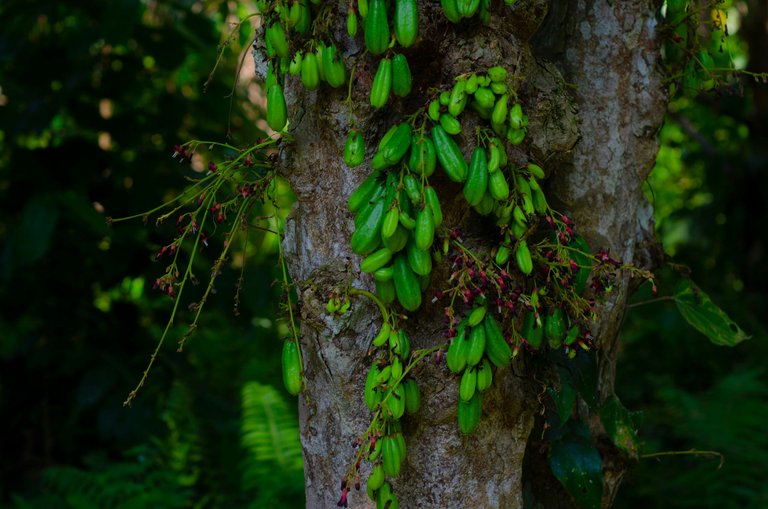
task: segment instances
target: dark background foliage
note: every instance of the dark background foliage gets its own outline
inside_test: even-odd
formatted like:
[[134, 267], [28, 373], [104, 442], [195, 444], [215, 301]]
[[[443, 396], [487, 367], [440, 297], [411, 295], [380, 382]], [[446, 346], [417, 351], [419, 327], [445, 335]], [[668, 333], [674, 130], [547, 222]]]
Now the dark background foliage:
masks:
[[[169, 316], [173, 301], [151, 287], [164, 270], [153, 254], [174, 236], [173, 227], [138, 220], [108, 226], [104, 218], [141, 214], [181, 191], [187, 178], [204, 170], [207, 160], [182, 165], [171, 156], [175, 144], [191, 139], [222, 140], [229, 131], [233, 145], [246, 146], [263, 134], [257, 127], [260, 93], [247, 69], [236, 83], [236, 69], [253, 33], [250, 24], [238, 29], [231, 23], [254, 11], [247, 2], [206, 1], [11, 1], [0, 4], [0, 300], [0, 417], [0, 506], [21, 507], [302, 507], [303, 493], [293, 400], [284, 393], [280, 379], [279, 287], [274, 242], [264, 238], [244, 263], [237, 255], [220, 277], [199, 328], [182, 354], [175, 353], [176, 340], [183, 335], [191, 315], [183, 308], [146, 386], [128, 409], [121, 405], [141, 374]], [[620, 494], [616, 507], [768, 507], [765, 454], [768, 386], [765, 308], [766, 190], [768, 161], [768, 87], [745, 80], [743, 86], [705, 94], [687, 93], [674, 101], [662, 135], [663, 147], [648, 190], [657, 207], [659, 234], [675, 262], [689, 266], [695, 280], [754, 338], [733, 349], [717, 348], [685, 323], [669, 301], [635, 306], [627, 313], [617, 391], [626, 407], [646, 413], [640, 435], [642, 453], [694, 449], [719, 451], [726, 462], [703, 456], [674, 456], [641, 460]], [[744, 60], [749, 68], [766, 71], [766, 10], [757, 1], [726, 4], [732, 17], [740, 17], [742, 29], [731, 38], [731, 55]], [[203, 87], [224, 41], [229, 41], [221, 68], [205, 93]], [[668, 269], [660, 271], [660, 294], [671, 295], [675, 278]], [[237, 316], [232, 309], [241, 267], [246, 273]], [[230, 118], [228, 95], [235, 84], [235, 100]], [[204, 256], [210, 263], [217, 254], [214, 243]], [[195, 272], [205, 275], [211, 268], [201, 261]], [[651, 297], [640, 292], [638, 304]]]

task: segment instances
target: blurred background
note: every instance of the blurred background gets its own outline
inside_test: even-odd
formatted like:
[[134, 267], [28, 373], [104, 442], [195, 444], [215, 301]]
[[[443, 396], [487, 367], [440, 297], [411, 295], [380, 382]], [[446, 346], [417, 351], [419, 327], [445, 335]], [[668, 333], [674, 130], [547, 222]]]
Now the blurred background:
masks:
[[[151, 287], [165, 269], [154, 255], [176, 235], [173, 226], [138, 220], [107, 225], [105, 218], [142, 214], [182, 191], [188, 178], [206, 170], [202, 156], [182, 165], [172, 156], [175, 145], [192, 139], [222, 141], [244, 148], [263, 135], [259, 107], [264, 102], [247, 54], [253, 26], [237, 22], [255, 11], [254, 2], [171, 0], [73, 0], [66, 2], [4, 0], [0, 7], [0, 319], [0, 507], [18, 508], [303, 507], [303, 486], [295, 401], [282, 388], [279, 357], [284, 328], [277, 319], [281, 277], [274, 234], [252, 237], [248, 254], [235, 250], [184, 353], [174, 351], [193, 314], [182, 306], [147, 383], [129, 408], [122, 404], [139, 379], [172, 311], [173, 300]], [[684, 322], [670, 301], [646, 302], [651, 296], [639, 293], [625, 320], [617, 390], [626, 408], [645, 412], [640, 434], [643, 451], [715, 450], [726, 460], [681, 455], [640, 461], [621, 491], [616, 507], [768, 508], [768, 404], [765, 264], [768, 172], [768, 86], [744, 79], [717, 92], [688, 91], [674, 100], [662, 134], [663, 146], [646, 190], [656, 205], [659, 236], [675, 262], [690, 267], [694, 280], [754, 338], [732, 349], [715, 346]], [[718, 66], [766, 71], [768, 6], [762, 1], [720, 3], [731, 33], [725, 44], [713, 36], [711, 50]], [[196, 272], [205, 276], [218, 252], [213, 244], [196, 263]], [[676, 281], [669, 270], [660, 270], [660, 295], [670, 295]], [[205, 92], [204, 87], [223, 47], [225, 55]]]

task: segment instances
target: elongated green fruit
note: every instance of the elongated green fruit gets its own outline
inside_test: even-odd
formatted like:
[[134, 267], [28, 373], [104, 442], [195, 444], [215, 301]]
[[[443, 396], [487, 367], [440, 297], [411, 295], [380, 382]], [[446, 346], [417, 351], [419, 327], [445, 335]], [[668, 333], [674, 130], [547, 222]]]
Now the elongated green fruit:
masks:
[[375, 389], [378, 384], [379, 368], [377, 364], [373, 364], [369, 370], [365, 383], [364, 396], [365, 403], [368, 409], [372, 411], [376, 408], [380, 400], [379, 398], [380, 394]]
[[379, 152], [383, 158], [384, 162], [388, 166], [394, 165], [400, 161], [408, 150], [411, 144], [411, 128], [408, 123], [404, 122], [399, 124], [392, 135], [385, 144], [380, 144]]
[[389, 336], [391, 331], [391, 327], [389, 323], [385, 322], [382, 326], [379, 332], [372, 342], [373, 346], [379, 347], [383, 345], [387, 340]]
[[309, 52], [304, 55], [301, 66], [301, 77], [302, 83], [307, 90], [314, 90], [318, 87], [320, 79], [317, 59], [315, 53]]
[[[370, 95], [370, 99], [371, 105], [378, 109], [384, 106], [388, 102], [392, 84], [392, 63], [390, 59], [385, 58], [380, 61], [373, 82]], [[373, 0], [376, 2], [383, 0]]]
[[369, 0], [367, 16], [365, 20], [365, 44], [370, 53], [374, 55], [378, 55], [384, 52], [388, 47], [390, 40], [390, 33], [387, 15], [386, 4], [384, 0]]
[[487, 311], [487, 307], [483, 305], [484, 306], [478, 306], [473, 309], [469, 316], [467, 320], [468, 325], [472, 327], [476, 326], [482, 322], [485, 316]]
[[280, 22], [275, 22], [266, 29], [266, 36], [269, 40], [277, 55], [282, 58], [290, 58], [290, 52], [284, 28]]
[[[399, 97], [405, 97], [410, 93], [412, 86], [412, 75], [406, 57], [402, 54], [396, 54], [392, 60], [392, 92]], [[405, 0], [409, 2], [414, 0]]]
[[474, 97], [480, 107], [490, 110], [493, 109], [495, 102], [495, 96], [489, 88], [485, 87], [479, 87], [475, 93]]
[[282, 356], [282, 365], [283, 379], [286, 390], [293, 395], [298, 395], [302, 388], [302, 367], [300, 355], [297, 343], [294, 341], [285, 341], [283, 345]]
[[354, 129], [351, 129], [346, 140], [344, 150], [344, 160], [347, 165], [351, 167], [359, 166], [364, 160], [365, 150], [364, 139], [362, 133]]
[[404, 308], [409, 311], [414, 311], [420, 307], [422, 298], [418, 279], [410, 267], [406, 256], [400, 254], [395, 257], [394, 266], [394, 278], [393, 278], [397, 299]]
[[498, 367], [502, 368], [507, 366], [511, 363], [512, 353], [497, 322], [491, 314], [486, 314], [483, 323], [486, 334], [486, 354], [491, 362]]
[[465, 198], [470, 205], [475, 206], [481, 202], [488, 186], [489, 175], [486, 155], [484, 149], [480, 147], [476, 147], [472, 153], [466, 182], [465, 182], [463, 191]]
[[342, 86], [346, 81], [346, 67], [343, 60], [339, 57], [337, 47], [333, 44], [323, 50], [323, 62], [322, 62], [325, 78], [329, 85], [335, 88]]
[[448, 20], [455, 24], [459, 22], [462, 17], [459, 12], [457, 4], [457, 0], [441, 0], [441, 4], [443, 11], [445, 15]]
[[384, 483], [385, 475], [382, 463], [376, 463], [373, 467], [370, 475], [367, 482], [368, 484], [368, 488], [373, 491], [378, 490]]
[[347, 31], [349, 36], [353, 38], [357, 35], [358, 23], [357, 17], [353, 9], [348, 9], [347, 18]]
[[459, 398], [457, 413], [459, 427], [462, 433], [467, 434], [471, 434], [477, 427], [479, 423], [481, 415], [481, 393], [476, 391], [471, 400], [467, 402]]
[[463, 371], [467, 363], [466, 358], [467, 345], [468, 341], [465, 339], [466, 335], [466, 326], [465, 322], [461, 322], [458, 328], [458, 334], [452, 339], [448, 349], [446, 359], [447, 365], [450, 371], [457, 374]]
[[460, 399], [466, 402], [470, 401], [474, 395], [477, 387], [477, 370], [472, 367], [467, 367], [462, 376], [460, 383]]
[[373, 253], [364, 259], [360, 266], [361, 271], [367, 273], [371, 273], [386, 265], [391, 259], [393, 254], [391, 250], [385, 247]]
[[477, 390], [482, 392], [488, 389], [492, 384], [493, 374], [492, 369], [487, 359], [483, 358], [481, 365], [477, 369]]
[[374, 272], [374, 276], [375, 280], [380, 282], [391, 281], [393, 277], [394, 272], [392, 266], [386, 266], [388, 267], [383, 267]]
[[458, 117], [463, 111], [467, 103], [466, 80], [460, 80], [455, 83], [450, 93], [448, 107], [448, 112], [454, 117]]
[[350, 212], [355, 213], [368, 203], [375, 192], [377, 190], [383, 191], [383, 186], [380, 180], [380, 173], [374, 172], [349, 196], [347, 203]]
[[382, 239], [385, 240], [393, 236], [398, 226], [399, 222], [399, 209], [396, 207], [394, 207], [388, 211], [385, 217], [382, 227]]
[[368, 14], [369, 5], [368, 4], [368, 0], [358, 0], [357, 3], [358, 8], [358, 12], [362, 18], [366, 18]]
[[506, 200], [509, 196], [510, 190], [505, 176], [502, 171], [496, 171], [489, 174], [488, 185], [488, 190], [493, 198], [500, 201]]
[[383, 222], [386, 205], [384, 199], [381, 199], [376, 202], [367, 210], [367, 214], [361, 212], [360, 225], [353, 234], [351, 240], [351, 246], [354, 253], [359, 254], [366, 254], [371, 252], [377, 248], [381, 240], [381, 227]]
[[468, 168], [466, 161], [461, 151], [456, 143], [453, 139], [440, 125], [435, 125], [432, 130], [432, 135], [438, 159], [443, 169], [448, 177], [455, 182], [463, 183], [467, 176]]
[[482, 358], [486, 345], [486, 336], [484, 326], [475, 326], [470, 329], [469, 335], [467, 355], [467, 364], [470, 366], [474, 366], [478, 364]]
[[303, 59], [303, 54], [298, 50], [294, 55], [289, 66], [289, 73], [294, 76], [298, 76], [301, 71], [301, 66]]
[[424, 188], [424, 192], [426, 207], [429, 208], [433, 216], [435, 227], [437, 227], [441, 225], [443, 221], [443, 214], [439, 199], [436, 192], [432, 186], [428, 186]]
[[[401, 458], [399, 449], [393, 437], [389, 436], [381, 437], [382, 443], [382, 459], [384, 471], [387, 476], [396, 477], [400, 472]], [[390, 396], [391, 399], [394, 396]]]
[[398, 331], [398, 344], [393, 350], [395, 354], [399, 355], [402, 359], [407, 360], [410, 355], [411, 349], [410, 340], [407, 334], [403, 328]]
[[429, 275], [432, 269], [432, 258], [428, 252], [420, 249], [416, 246], [414, 242], [410, 242], [407, 246], [407, 255], [409, 264], [414, 273], [418, 275]]
[[431, 139], [420, 134], [414, 134], [411, 139], [411, 148], [408, 164], [410, 170], [418, 175], [431, 176], [434, 171], [436, 164], [436, 155], [434, 145]]
[[418, 384], [413, 379], [409, 379], [404, 382], [405, 388], [405, 406], [407, 414], [416, 414], [420, 408], [421, 402], [421, 397]]
[[568, 332], [564, 342], [566, 346], [569, 346], [575, 342], [578, 338], [580, 333], [580, 328], [575, 324]]
[[283, 130], [287, 122], [287, 109], [282, 87], [278, 84], [274, 84], [269, 89], [267, 93], [267, 122], [270, 128], [278, 132]]
[[439, 120], [440, 125], [448, 134], [455, 135], [461, 133], [461, 124], [458, 119], [449, 113], [444, 113], [440, 115]]
[[436, 122], [439, 120], [440, 112], [440, 103], [438, 100], [434, 100], [429, 103], [428, 110], [428, 115], [430, 119]]
[[508, 105], [508, 97], [506, 94], [500, 97], [494, 106], [491, 116], [491, 123], [494, 130], [500, 135], [505, 134], [507, 130], [505, 124], [507, 119]]
[[515, 252], [516, 261], [519, 268], [523, 274], [527, 275], [531, 274], [533, 269], [533, 265], [531, 255], [526, 241], [524, 239], [519, 241], [518, 245]]
[[386, 304], [391, 304], [394, 302], [396, 294], [393, 280], [381, 281], [376, 280], [375, 283], [376, 293], [382, 301]]
[[393, 23], [396, 38], [399, 44], [404, 47], [410, 47], [414, 42], [418, 34], [419, 16], [418, 6], [416, 0], [395, 0], [395, 6]]
[[425, 251], [429, 249], [433, 243], [435, 226], [434, 219], [432, 212], [426, 205], [418, 214], [416, 218], [416, 223], [414, 231], [415, 244], [417, 248]]

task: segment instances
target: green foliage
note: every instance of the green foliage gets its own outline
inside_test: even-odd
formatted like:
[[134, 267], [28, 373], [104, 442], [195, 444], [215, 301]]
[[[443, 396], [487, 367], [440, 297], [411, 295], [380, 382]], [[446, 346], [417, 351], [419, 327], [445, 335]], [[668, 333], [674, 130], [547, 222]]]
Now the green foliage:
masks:
[[[303, 496], [303, 464], [297, 423], [295, 414], [289, 410], [285, 399], [272, 387], [253, 382], [249, 382], [242, 386], [242, 410], [241, 443], [248, 452], [247, 460], [243, 465], [242, 479], [243, 487], [248, 490], [257, 490], [258, 496], [249, 506], [256, 508], [300, 503]], [[275, 478], [275, 471], [281, 472], [281, 477]]]
[[727, 346], [734, 346], [749, 338], [727, 315], [724, 311], [716, 306], [711, 300], [707, 294], [702, 291], [691, 282], [686, 280], [679, 285], [674, 299], [678, 309], [682, 315], [691, 325], [704, 334], [715, 344]]
[[552, 472], [563, 485], [576, 502], [577, 506], [584, 509], [596, 509], [600, 507], [603, 489], [602, 459], [598, 451], [592, 442], [589, 430], [581, 423], [572, 422], [557, 439], [553, 441], [549, 456], [549, 464]]

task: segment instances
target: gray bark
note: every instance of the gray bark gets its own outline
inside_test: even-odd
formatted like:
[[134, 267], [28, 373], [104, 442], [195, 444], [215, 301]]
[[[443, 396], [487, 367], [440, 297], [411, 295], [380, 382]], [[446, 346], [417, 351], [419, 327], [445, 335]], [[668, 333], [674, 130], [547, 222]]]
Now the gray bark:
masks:
[[[358, 64], [358, 79], [352, 91], [358, 127], [366, 134], [368, 162], [378, 140], [391, 123], [424, 104], [427, 87], [449, 84], [455, 75], [504, 64], [523, 80], [518, 91], [531, 119], [528, 140], [510, 157], [514, 163], [525, 163], [531, 155], [551, 172], [548, 197], [561, 210], [568, 211], [592, 247], [605, 247], [626, 261], [645, 264], [652, 234], [651, 213], [640, 189], [653, 164], [665, 103], [657, 70], [656, 5], [649, 1], [572, 0], [568, 1], [522, 0], [510, 7], [496, 1], [489, 28], [474, 22], [455, 27], [443, 18], [437, 2], [421, 2], [421, 31], [418, 43], [406, 51], [415, 80], [412, 96], [375, 113], [368, 106], [368, 92], [376, 63], [353, 43], [345, 49], [348, 59]], [[284, 170], [299, 199], [287, 223], [283, 245], [299, 293], [306, 390], [300, 398], [301, 436], [305, 462], [307, 508], [336, 507], [340, 484], [355, 456], [355, 439], [367, 428], [370, 417], [361, 393], [369, 364], [367, 348], [381, 324], [377, 309], [364, 299], [356, 299], [350, 313], [339, 318], [326, 315], [324, 308], [330, 292], [338, 285], [372, 289], [372, 279], [358, 272], [360, 258], [352, 253], [348, 242], [355, 225], [345, 206], [347, 197], [370, 171], [367, 163], [353, 171], [344, 165], [340, 155], [349, 127], [345, 92], [322, 89], [308, 94], [293, 77], [287, 83], [293, 142], [283, 153]], [[541, 419], [540, 387], [521, 359], [509, 371], [498, 371], [492, 388], [484, 399], [482, 423], [472, 437], [461, 436], [456, 424], [457, 379], [442, 365], [426, 361], [415, 371], [424, 399], [420, 414], [403, 422], [409, 452], [402, 473], [393, 483], [403, 508], [523, 508], [523, 478], [544, 507], [569, 507], [566, 494], [551, 476], [536, 474], [546, 452], [527, 445]], [[600, 397], [613, 393], [616, 341], [630, 283], [626, 278], [600, 308], [600, 319], [594, 330], [600, 346]], [[428, 348], [443, 343], [442, 304], [432, 304], [427, 296], [424, 305], [408, 323], [414, 348]], [[610, 459], [617, 451], [605, 449], [606, 483], [604, 506], [610, 506], [623, 473], [623, 462]], [[445, 205], [447, 226], [470, 225], [474, 215], [460, 198]], [[443, 178], [432, 178], [442, 198], [460, 193], [460, 188]], [[363, 490], [350, 493], [350, 507], [373, 507]], [[335, 40], [350, 44], [340, 25]], [[438, 268], [432, 281], [439, 281], [446, 271]], [[362, 463], [363, 485], [369, 470]]]

